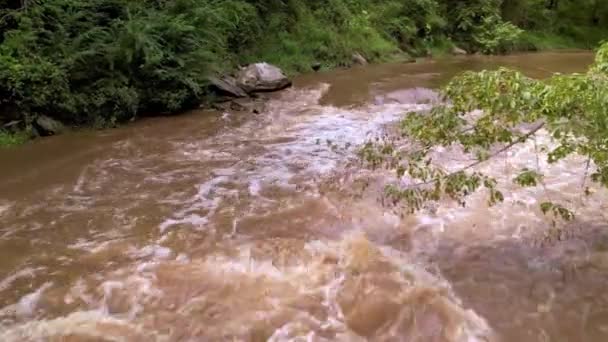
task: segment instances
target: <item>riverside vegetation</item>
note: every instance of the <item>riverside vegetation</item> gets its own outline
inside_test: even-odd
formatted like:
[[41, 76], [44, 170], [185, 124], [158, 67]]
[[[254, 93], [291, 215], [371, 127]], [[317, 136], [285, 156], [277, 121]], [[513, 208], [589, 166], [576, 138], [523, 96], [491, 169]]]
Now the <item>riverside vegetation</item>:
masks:
[[[510, 51], [569, 47], [592, 48], [602, 39], [608, 23], [608, 2], [597, 0], [318, 0], [313, 1], [291, 0], [144, 0], [2, 0], [0, 7], [0, 127], [10, 123], [27, 132], [36, 116], [45, 115], [73, 126], [109, 127], [143, 114], [175, 113], [209, 100], [208, 77], [228, 71], [239, 65], [263, 60], [278, 65], [291, 73], [309, 70], [311, 65], [319, 63], [327, 68], [348, 65], [353, 53], [359, 53], [372, 62], [403, 57], [447, 53], [457, 46], [471, 53], [506, 53]], [[0, 144], [17, 144], [27, 138], [28, 133], [9, 133], [9, 128], [0, 128]]]
[[[399, 180], [404, 176], [413, 181], [408, 184], [397, 182], [386, 187], [386, 195], [390, 204], [401, 205], [411, 211], [419, 210], [429, 202], [449, 198], [465, 207], [467, 196], [482, 188], [486, 188], [489, 206], [505, 200], [497, 185], [498, 181], [475, 168], [481, 164], [533, 139], [541, 130], [547, 133], [553, 144], [538, 147], [534, 141], [537, 156], [536, 167], [520, 169], [512, 180], [515, 185], [526, 187], [544, 186], [545, 171], [548, 166], [574, 154], [585, 158], [586, 170], [580, 189], [581, 197], [593, 193], [592, 184], [608, 188], [608, 43], [604, 43], [597, 52], [595, 62], [585, 74], [555, 75], [546, 80], [534, 80], [514, 71], [503, 68], [495, 71], [467, 72], [453, 79], [443, 90], [444, 102], [436, 106], [428, 113], [412, 112], [405, 116], [400, 125], [400, 137], [369, 142], [360, 151], [361, 156], [374, 167], [385, 167], [395, 170]], [[460, 169], [447, 171], [433, 162], [433, 153], [437, 147], [461, 149], [471, 162]], [[548, 201], [540, 203], [542, 213], [552, 215], [555, 219], [572, 220], [575, 214], [564, 204]], [[414, 148], [402, 150], [401, 138], [413, 144]]]

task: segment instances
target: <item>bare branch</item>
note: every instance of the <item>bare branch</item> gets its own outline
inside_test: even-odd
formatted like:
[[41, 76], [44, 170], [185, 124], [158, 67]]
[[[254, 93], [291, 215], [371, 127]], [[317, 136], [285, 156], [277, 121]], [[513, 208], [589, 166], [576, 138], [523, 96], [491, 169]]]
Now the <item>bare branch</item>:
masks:
[[581, 186], [581, 189], [585, 190], [585, 187], [587, 180], [588, 177], [591, 160], [591, 159], [589, 156], [586, 162], [585, 170]]
[[[508, 150], [514, 146], [520, 143], [524, 142], [539, 131], [540, 129], [544, 127], [545, 123], [542, 122], [525, 134], [492, 154], [489, 157], [482, 160], [478, 160], [456, 171], [450, 173], [445, 177], [449, 177], [477, 166], [495, 157]], [[417, 187], [435, 183], [438, 179], [434, 179], [429, 181], [416, 184], [412, 186]]]
[[481, 160], [479, 160], [466, 166], [460, 170], [452, 173], [452, 174], [464, 171], [479, 165], [496, 156], [508, 150], [514, 146], [520, 143], [524, 142], [539, 131], [540, 129], [544, 127], [545, 123], [543, 122], [538, 125], [530, 131], [524, 135], [507, 145], [492, 154], [488, 158]]

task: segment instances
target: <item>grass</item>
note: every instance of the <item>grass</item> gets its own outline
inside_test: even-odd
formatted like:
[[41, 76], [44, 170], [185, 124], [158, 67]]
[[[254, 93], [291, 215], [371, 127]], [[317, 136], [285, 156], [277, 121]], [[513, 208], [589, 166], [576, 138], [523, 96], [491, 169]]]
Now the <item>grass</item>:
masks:
[[29, 139], [28, 135], [24, 132], [13, 133], [2, 130], [0, 130], [0, 148], [5, 147], [13, 146], [22, 144], [29, 140]]
[[428, 50], [431, 56], [436, 57], [445, 57], [452, 54], [452, 51], [455, 45], [448, 39], [444, 37], [439, 38], [434, 40], [429, 46]]
[[341, 34], [336, 32], [307, 29], [303, 26], [302, 30], [289, 34], [281, 34], [264, 44], [273, 48], [262, 49], [262, 53], [256, 54], [256, 58], [250, 58], [249, 63], [258, 60], [263, 60], [281, 67], [289, 74], [295, 74], [310, 71], [313, 63], [322, 63], [324, 68], [332, 68], [350, 65], [353, 53], [358, 52], [371, 62], [378, 62], [389, 56], [395, 55], [398, 51], [397, 46], [372, 33], [366, 43], [360, 42], [363, 38], [354, 33]]
[[570, 27], [563, 32], [525, 31], [522, 35], [515, 47], [515, 50], [532, 50], [537, 51], [567, 49], [593, 49], [597, 47], [599, 43], [608, 38], [608, 30], [596, 27]]
[[536, 50], [540, 51], [544, 50], [569, 49], [581, 48], [581, 44], [571, 37], [549, 32], [527, 31], [522, 34], [522, 36], [516, 45], [516, 49], [521, 50]]
[[[310, 71], [313, 63], [322, 63], [323, 68], [329, 69], [337, 67], [350, 65], [353, 53], [358, 52], [371, 62], [378, 62], [385, 61], [388, 56], [393, 56], [400, 52], [395, 42], [385, 37], [364, 18], [353, 17], [351, 25], [336, 25], [324, 16], [317, 13], [307, 8], [301, 8], [298, 15], [298, 20], [294, 22], [288, 31], [281, 28], [283, 23], [277, 20], [275, 24], [271, 22], [269, 31], [278, 33], [268, 35], [263, 39], [245, 56], [239, 59], [243, 64], [262, 60], [277, 65], [290, 75]], [[276, 29], [272, 26], [276, 24]]]

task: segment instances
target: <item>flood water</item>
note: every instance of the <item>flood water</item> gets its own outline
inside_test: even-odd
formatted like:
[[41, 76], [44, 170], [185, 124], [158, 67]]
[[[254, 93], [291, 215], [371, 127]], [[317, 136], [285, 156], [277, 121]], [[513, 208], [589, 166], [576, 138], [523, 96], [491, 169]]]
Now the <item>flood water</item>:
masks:
[[[509, 184], [520, 168], [543, 164], [534, 151], [551, 143], [543, 132], [533, 141], [480, 166], [483, 170], [499, 178], [507, 190], [505, 202], [488, 209], [481, 194], [473, 195], [466, 209], [445, 201], [436, 208], [401, 217], [378, 201], [382, 186], [391, 175], [362, 167], [355, 157], [357, 146], [377, 136], [407, 111], [428, 109], [426, 88], [436, 88], [461, 71], [507, 66], [517, 68], [533, 77], [544, 78], [555, 72], [582, 72], [592, 62], [591, 53], [572, 52], [486, 57], [469, 57], [405, 64], [388, 64], [300, 76], [293, 88], [272, 95], [263, 113], [198, 111], [174, 117], [146, 119], [118, 129], [67, 134], [0, 151], [0, 341], [522, 341], [608, 341], [608, 194], [592, 185], [593, 196], [580, 198], [586, 162], [574, 156], [549, 167], [544, 188], [520, 189]], [[536, 208], [548, 198], [570, 204], [578, 216], [559, 231]], [[455, 154], [439, 151], [437, 158], [450, 167], [469, 163]]]

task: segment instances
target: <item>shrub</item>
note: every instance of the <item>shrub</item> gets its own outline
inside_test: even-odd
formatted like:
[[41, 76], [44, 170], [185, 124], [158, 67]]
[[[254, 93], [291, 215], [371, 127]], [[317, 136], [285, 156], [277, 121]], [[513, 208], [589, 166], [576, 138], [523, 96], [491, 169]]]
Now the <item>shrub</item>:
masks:
[[[553, 9], [540, 0], [260, 0], [0, 0], [0, 123], [16, 119], [1, 113], [17, 112], [26, 125], [38, 114], [43, 113], [73, 125], [113, 125], [141, 114], [174, 113], [198, 104], [205, 96], [207, 75], [228, 70], [239, 64], [263, 60], [277, 64], [290, 72], [307, 71], [315, 61], [330, 67], [350, 64], [352, 53], [357, 52], [374, 62], [404, 52], [414, 55], [438, 54], [450, 50], [453, 42], [470, 51], [498, 53], [521, 48], [530, 49], [558, 44], [590, 47], [605, 36], [603, 23], [608, 19], [608, 5], [594, 0], [562, 1]], [[527, 28], [544, 31], [525, 34], [504, 17]]]
[[473, 39], [480, 51], [487, 54], [502, 53], [510, 51], [516, 43], [523, 32], [523, 30], [508, 22], [504, 22], [497, 16], [489, 16], [482, 19], [482, 24], [475, 28], [472, 34]]
[[203, 94], [203, 86], [208, 75], [226, 65], [227, 50], [231, 40], [239, 39], [235, 29], [243, 27], [237, 18], [255, 13], [254, 7], [243, 2], [229, 1], [162, 0], [137, 2], [125, 0], [56, 0], [36, 2], [25, 8], [7, 13], [14, 25], [3, 34], [3, 42], [0, 48], [0, 89], [5, 103], [15, 104], [26, 119], [39, 113], [44, 113], [74, 124], [123, 121], [131, 118], [139, 112], [175, 112], [196, 103]]
[[[412, 178], [407, 182], [399, 182], [387, 189], [387, 195], [395, 205], [401, 201], [408, 210], [419, 210], [425, 201], [437, 201], [445, 197], [451, 198], [465, 206], [467, 196], [481, 188], [488, 189], [488, 204], [504, 201], [496, 180], [480, 171], [477, 166], [518, 145], [533, 139], [540, 130], [544, 128], [553, 142], [548, 148], [537, 150], [538, 160], [544, 159], [547, 163], [538, 162], [534, 169], [522, 169], [513, 180], [516, 185], [527, 187], [541, 186], [547, 164], [555, 163], [575, 153], [585, 158], [587, 167], [580, 190], [582, 194], [590, 194], [590, 183], [608, 188], [608, 120], [606, 91], [608, 87], [608, 44], [604, 44], [597, 53], [596, 61], [587, 73], [567, 75], [556, 74], [545, 80], [530, 79], [519, 72], [502, 68], [495, 71], [467, 72], [453, 79], [444, 89], [443, 94], [450, 102], [437, 105], [428, 113], [408, 113], [401, 123], [401, 136], [406, 137], [415, 149], [409, 151], [396, 148], [393, 141], [367, 144], [360, 153], [373, 166], [383, 165], [396, 171], [398, 179], [405, 176]], [[458, 147], [471, 159], [471, 163], [457, 170], [449, 172], [434, 162], [432, 151], [437, 146]], [[539, 205], [542, 211], [568, 220], [573, 218], [573, 213], [565, 207], [557, 203], [546, 202]], [[522, 133], [519, 129], [523, 123], [529, 126]], [[467, 114], [476, 110], [480, 110], [474, 117]]]

